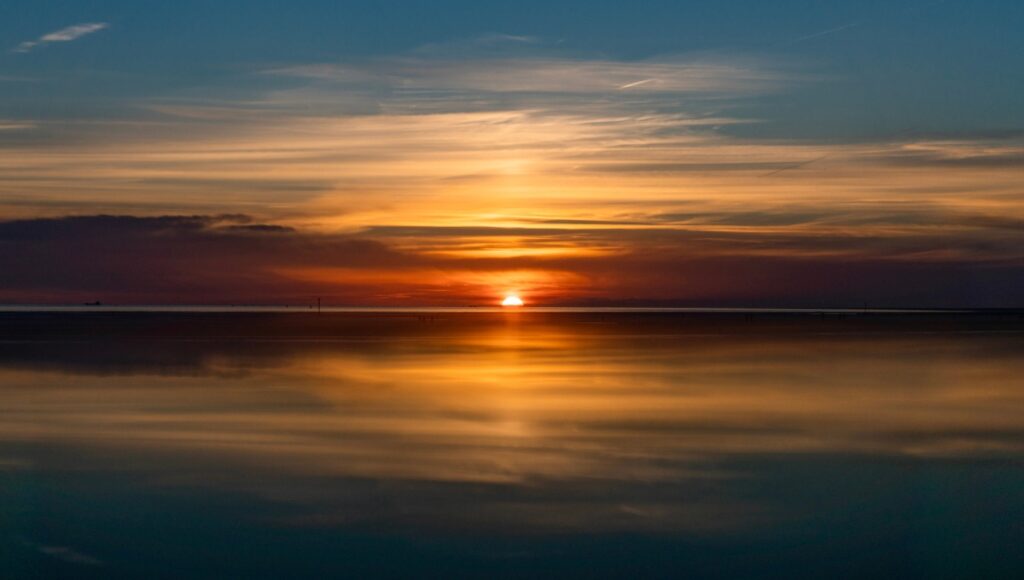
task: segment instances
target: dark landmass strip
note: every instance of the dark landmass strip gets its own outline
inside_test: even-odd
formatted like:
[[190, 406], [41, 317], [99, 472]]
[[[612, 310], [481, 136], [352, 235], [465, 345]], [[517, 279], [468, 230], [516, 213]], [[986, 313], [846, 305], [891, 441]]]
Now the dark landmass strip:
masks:
[[209, 340], [228, 341], [385, 339], [390, 336], [426, 337], [513, 326], [526, 331], [542, 329], [590, 335], [727, 335], [917, 333], [1024, 332], [1024, 310], [990, 310], [910, 313], [860, 312], [833, 313], [805, 312], [547, 312], [519, 310], [504, 312], [331, 312], [319, 313], [237, 312], [0, 312], [0, 341], [71, 341], [117, 339], [146, 340]]

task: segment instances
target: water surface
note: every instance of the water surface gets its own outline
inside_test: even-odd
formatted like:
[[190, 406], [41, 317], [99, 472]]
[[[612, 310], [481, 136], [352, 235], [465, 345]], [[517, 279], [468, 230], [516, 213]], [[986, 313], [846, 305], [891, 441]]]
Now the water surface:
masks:
[[0, 569], [2, 577], [285, 577], [289, 576], [654, 577], [789, 578], [824, 577], [1016, 578], [1024, 569], [1024, 325], [1015, 317], [564, 312], [441, 312], [369, 313], [8, 313], [0, 316]]

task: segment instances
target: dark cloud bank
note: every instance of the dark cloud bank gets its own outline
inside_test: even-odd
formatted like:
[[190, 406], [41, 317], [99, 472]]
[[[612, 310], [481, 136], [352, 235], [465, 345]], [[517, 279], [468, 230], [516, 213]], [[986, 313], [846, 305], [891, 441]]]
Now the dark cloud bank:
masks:
[[[516, 235], [533, 237], [539, 243], [564, 236], [584, 241], [615, 242], [627, 250], [607, 256], [544, 258], [445, 258], [397, 250], [389, 242], [401, 229], [371, 228], [361, 237], [304, 232], [276, 225], [257, 223], [242, 215], [133, 217], [99, 215], [0, 222], [0, 301], [10, 303], [74, 303], [97, 300], [113, 304], [199, 303], [218, 304], [304, 304], [319, 295], [338, 305], [490, 304], [489, 290], [440, 282], [456, 273], [495, 273], [524, 270], [550, 272], [570, 281], [544, 299], [547, 304], [767, 306], [1016, 307], [1024, 306], [1024, 264], [998, 238], [941, 236], [830, 237], [764, 232], [741, 233], [659, 228], [649, 230], [516, 228]], [[333, 279], [304, 278], [290, 273], [321, 268], [341, 272]], [[458, 232], [486, 237], [489, 231]]]

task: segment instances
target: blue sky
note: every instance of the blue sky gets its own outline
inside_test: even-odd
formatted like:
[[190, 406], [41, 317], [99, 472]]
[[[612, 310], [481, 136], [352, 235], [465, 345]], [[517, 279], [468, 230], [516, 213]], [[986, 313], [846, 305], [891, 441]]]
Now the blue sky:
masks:
[[2, 75], [44, 79], [53, 90], [7, 83], [0, 105], [6, 112], [50, 115], [73, 114], [75, 104], [96, 106], [95, 101], [164, 94], [209, 85], [246, 84], [246, 73], [261, 66], [400, 54], [434, 44], [449, 44], [496, 34], [532, 37], [552, 51], [578, 58], [646, 59], [658, 56], [709, 53], [771, 57], [822, 79], [779, 98], [749, 104], [759, 116], [773, 120], [771, 135], [855, 138], [911, 131], [987, 131], [1024, 127], [1024, 108], [1018, 105], [1024, 86], [1020, 55], [1024, 53], [1024, 5], [1010, 0], [974, 2], [952, 0], [868, 1], [697, 1], [611, 2], [607, 1], [513, 2], [462, 1], [304, 2], [49, 2], [12, 0], [0, 7], [0, 39], [10, 46], [80, 22], [108, 22], [110, 28], [65, 45], [44, 47], [29, 54], [4, 53], [0, 61]]

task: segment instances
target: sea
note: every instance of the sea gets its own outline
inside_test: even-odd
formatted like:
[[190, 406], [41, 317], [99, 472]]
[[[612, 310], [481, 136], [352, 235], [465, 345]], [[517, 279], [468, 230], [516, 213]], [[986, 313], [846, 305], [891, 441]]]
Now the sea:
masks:
[[6, 578], [1023, 578], [1024, 562], [1024, 315], [1010, 311], [550, 308], [379, 309], [292, 307], [27, 307], [0, 307], [0, 575]]

